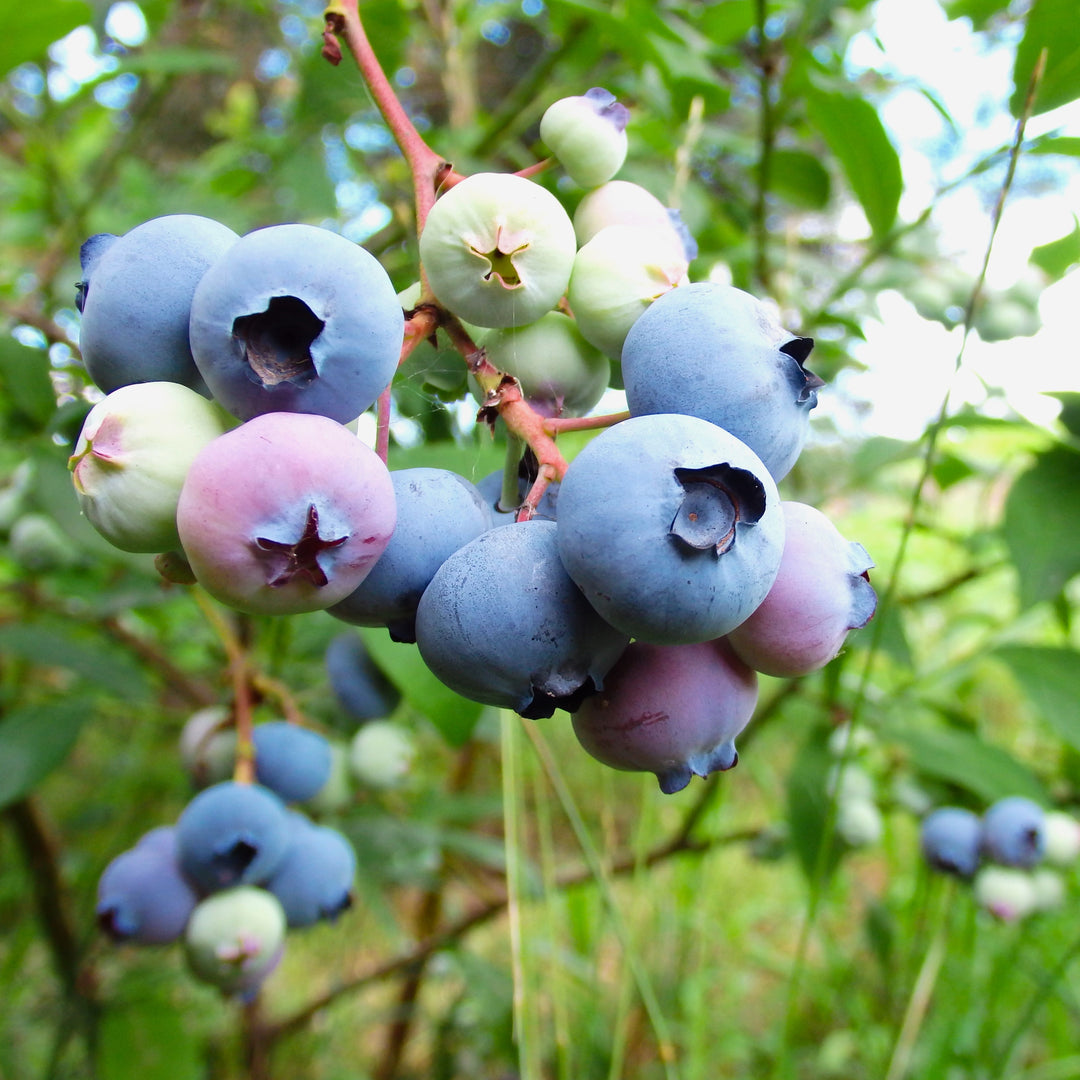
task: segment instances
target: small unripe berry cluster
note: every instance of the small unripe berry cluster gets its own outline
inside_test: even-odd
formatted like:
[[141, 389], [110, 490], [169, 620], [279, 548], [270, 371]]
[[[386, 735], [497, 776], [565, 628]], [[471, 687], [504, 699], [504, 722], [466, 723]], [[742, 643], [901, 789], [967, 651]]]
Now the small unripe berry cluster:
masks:
[[1047, 811], [1025, 796], [1009, 796], [992, 803], [981, 816], [962, 806], [944, 806], [934, 809], [921, 820], [920, 849], [931, 868], [971, 883], [976, 902], [1000, 920], [1015, 921], [1035, 912], [1061, 906], [1066, 889], [1060, 870], [1075, 864], [1080, 856], [1080, 823], [1072, 815], [1058, 810]]

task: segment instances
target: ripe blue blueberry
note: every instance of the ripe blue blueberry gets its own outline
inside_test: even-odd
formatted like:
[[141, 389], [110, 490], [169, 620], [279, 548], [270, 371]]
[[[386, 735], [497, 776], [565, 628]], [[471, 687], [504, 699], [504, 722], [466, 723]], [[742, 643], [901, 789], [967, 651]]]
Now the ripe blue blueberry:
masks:
[[605, 623], [566, 574], [558, 555], [555, 522], [537, 521], [512, 524], [486, 532], [450, 556], [432, 579], [419, 604], [416, 623], [417, 644], [423, 660], [440, 680], [462, 695], [484, 703], [512, 709], [528, 718], [547, 717], [558, 707], [572, 712], [588, 694], [601, 687], [606, 673], [628, 643], [628, 636]]
[[394, 376], [403, 340], [404, 318], [391, 281], [376, 257], [336, 232], [308, 225], [286, 224], [259, 229], [242, 237], [208, 268], [191, 301], [190, 340], [195, 361], [213, 395], [232, 414], [245, 420], [262, 413], [281, 411], [321, 414], [346, 424], [368, 409]]
[[490, 516], [478, 489], [465, 478], [449, 470], [433, 468], [413, 468], [390, 472], [397, 510], [396, 528], [381, 556], [360, 585], [344, 599], [330, 608], [328, 613], [353, 625], [386, 626], [393, 641], [415, 642], [415, 615], [422, 593], [447, 557], [490, 527]]
[[781, 328], [764, 304], [740, 289], [703, 281], [675, 289], [656, 299], [628, 330], [622, 351], [622, 371], [629, 409], [634, 414], [683, 413], [711, 421], [741, 439], [758, 454], [777, 482], [789, 471], [801, 451], [822, 380], [803, 367], [813, 345], [812, 338], [798, 337]]
[[920, 828], [920, 845], [922, 853], [928, 864], [935, 869], [965, 879], [971, 879], [978, 870], [981, 859], [981, 824], [978, 815], [962, 807], [946, 806], [931, 811], [922, 821]]
[[360, 635], [354, 632], [345, 632], [334, 637], [326, 648], [324, 661], [331, 688], [337, 702], [351, 720], [360, 723], [389, 716], [396, 709], [401, 697], [400, 692], [375, 663], [368, 652]]
[[778, 571], [784, 540], [784, 520], [775, 484], [759, 458], [733, 435], [702, 419], [673, 414], [633, 417], [601, 432], [571, 463], [559, 488], [558, 549], [567, 572], [600, 614], [624, 633], [654, 644], [683, 644], [706, 641], [728, 634], [763, 601]]
[[981, 840], [984, 855], [1001, 865], [1030, 869], [1042, 860], [1045, 846], [1045, 815], [1043, 809], [1031, 800], [1021, 796], [1012, 796], [998, 800], [985, 811], [982, 821]]
[[82, 313], [89, 287], [89, 280], [94, 268], [108, 247], [119, 238], [116, 234], [108, 233], [99, 233], [89, 237], [80, 247], [80, 266], [82, 273], [82, 279], [76, 283], [76, 294], [75, 305], [78, 312]]
[[303, 802], [316, 794], [329, 778], [331, 766], [331, 753], [329, 744], [323, 736], [316, 732], [282, 720], [262, 723], [255, 726], [252, 736], [254, 745], [256, 778], [258, 783], [269, 789], [288, 802]]
[[286, 808], [277, 794], [259, 785], [226, 781], [204, 789], [187, 804], [177, 822], [178, 857], [181, 868], [205, 893], [241, 884], [260, 884], [273, 873], [286, 848], [288, 835]]
[[134, 382], [173, 381], [204, 392], [204, 386], [192, 356], [187, 329], [194, 290], [210, 265], [239, 239], [232, 230], [214, 220], [194, 215], [170, 215], [146, 221], [112, 241], [103, 233], [87, 241], [82, 252], [84, 279], [77, 292], [81, 307], [80, 348], [90, 379], [106, 393]]
[[349, 841], [338, 831], [329, 827], [316, 825], [298, 812], [289, 812], [289, 845], [274, 874], [264, 886], [280, 901], [289, 927], [309, 926], [321, 920], [333, 920], [350, 905], [356, 866], [355, 854]]
[[113, 941], [141, 944], [167, 944], [182, 937], [189, 917], [199, 898], [194, 886], [180, 870], [173, 830], [155, 831], [156, 835], [143, 837], [135, 847], [120, 854], [109, 863], [99, 880], [96, 913], [98, 925]]

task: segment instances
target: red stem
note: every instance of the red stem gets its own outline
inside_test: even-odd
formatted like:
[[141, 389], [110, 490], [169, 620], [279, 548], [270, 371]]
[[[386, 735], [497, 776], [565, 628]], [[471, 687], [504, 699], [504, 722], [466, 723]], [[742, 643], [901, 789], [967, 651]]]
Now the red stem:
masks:
[[391, 402], [391, 388], [389, 384], [380, 395], [377, 401], [377, 421], [376, 444], [375, 448], [377, 455], [384, 464], [388, 464]]
[[[567, 465], [553, 439], [559, 430], [576, 430], [604, 426], [624, 417], [597, 419], [587, 423], [571, 421], [545, 421], [522, 397], [520, 385], [490, 364], [457, 320], [433, 303], [421, 265], [422, 303], [407, 324], [402, 360], [420, 340], [433, 334], [437, 325], [442, 325], [487, 395], [478, 418], [492, 422], [500, 415], [508, 428], [533, 450], [540, 465], [540, 476], [521, 511], [527, 518], [549, 481], [563, 478]], [[325, 13], [327, 32], [341, 37], [356, 62], [378, 108], [408, 164], [412, 175], [418, 235], [422, 230], [440, 187], [449, 187], [463, 179], [446, 160], [429, 147], [411, 121], [379, 63], [361, 22], [357, 0], [333, 0]], [[384, 462], [387, 458], [389, 403], [380, 399], [377, 449]], [[519, 175], [532, 176], [550, 165], [550, 158], [521, 170]]]
[[450, 164], [428, 146], [411, 121], [377, 59], [360, 19], [357, 0], [337, 0], [326, 10], [327, 27], [342, 37], [349, 51], [354, 58], [380, 112], [409, 166], [413, 181], [418, 233], [423, 229], [427, 214], [434, 202], [439, 185], [452, 170]]
[[619, 412], [619, 413], [573, 418], [551, 418], [544, 421], [544, 429], [554, 437], [563, 432], [589, 430], [609, 427], [630, 417], [630, 411]]

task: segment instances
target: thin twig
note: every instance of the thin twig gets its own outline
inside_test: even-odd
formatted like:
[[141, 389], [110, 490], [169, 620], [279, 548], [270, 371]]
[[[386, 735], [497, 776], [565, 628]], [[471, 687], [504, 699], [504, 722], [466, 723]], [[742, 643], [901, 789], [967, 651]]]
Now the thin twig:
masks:
[[45, 821], [35, 798], [31, 795], [7, 807], [6, 815], [13, 828], [32, 880], [35, 901], [57, 974], [69, 995], [93, 1001], [97, 992], [96, 972], [84, 965], [75, 924], [69, 906], [69, 894], [60, 870], [58, 845]]

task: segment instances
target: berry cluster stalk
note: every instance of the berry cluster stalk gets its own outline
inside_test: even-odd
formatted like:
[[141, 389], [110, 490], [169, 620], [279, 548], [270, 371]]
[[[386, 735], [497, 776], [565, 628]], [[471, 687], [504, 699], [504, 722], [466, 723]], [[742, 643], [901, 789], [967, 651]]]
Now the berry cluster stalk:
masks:
[[[625, 413], [579, 421], [542, 418], [524, 398], [517, 380], [494, 367], [457, 319], [441, 307], [432, 295], [421, 265], [421, 301], [407, 317], [402, 362], [419, 342], [431, 337], [440, 326], [462, 356], [485, 395], [477, 420], [491, 424], [501, 417], [511, 435], [532, 450], [539, 464], [539, 474], [519, 513], [519, 520], [530, 517], [549, 483], [561, 479], [568, 465], [555, 444], [555, 436], [563, 430], [605, 427], [625, 418]], [[412, 177], [417, 233], [421, 232], [439, 191], [463, 179], [445, 159], [427, 145], [398, 99], [373, 50], [362, 23], [357, 0], [334, 0], [325, 11], [324, 54], [333, 64], [341, 60], [336, 41], [340, 37], [353, 58], [383, 118], [409, 166]], [[389, 399], [386, 394], [379, 404], [377, 451], [385, 462], [388, 448]], [[546, 159], [520, 173], [528, 176], [548, 166]]]

